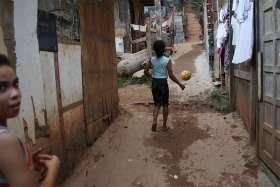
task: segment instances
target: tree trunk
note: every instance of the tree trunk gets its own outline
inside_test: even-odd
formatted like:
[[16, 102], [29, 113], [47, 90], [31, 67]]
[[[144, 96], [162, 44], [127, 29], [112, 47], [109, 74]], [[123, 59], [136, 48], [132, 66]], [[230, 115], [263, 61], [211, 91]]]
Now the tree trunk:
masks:
[[132, 75], [134, 73], [144, 68], [141, 66], [145, 60], [150, 58], [150, 56], [147, 49], [145, 49], [143, 50], [133, 54], [127, 54], [122, 57], [123, 59], [118, 63], [117, 68], [118, 74], [128, 75]]

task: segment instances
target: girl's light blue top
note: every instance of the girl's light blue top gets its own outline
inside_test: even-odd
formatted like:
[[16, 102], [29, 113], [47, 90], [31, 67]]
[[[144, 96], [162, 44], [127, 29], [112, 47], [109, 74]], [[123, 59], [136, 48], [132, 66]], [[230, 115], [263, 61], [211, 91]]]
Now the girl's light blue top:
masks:
[[152, 78], [163, 79], [167, 79], [168, 77], [168, 71], [167, 66], [170, 59], [164, 56], [160, 57], [153, 57], [151, 58], [152, 70]]

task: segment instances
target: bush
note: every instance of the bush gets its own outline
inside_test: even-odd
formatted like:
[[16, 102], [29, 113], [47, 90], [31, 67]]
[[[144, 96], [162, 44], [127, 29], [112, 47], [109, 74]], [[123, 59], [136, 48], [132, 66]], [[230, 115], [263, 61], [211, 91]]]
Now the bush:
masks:
[[135, 77], [122, 75], [118, 75], [118, 87], [120, 88], [128, 85], [143, 84], [150, 86], [151, 86], [151, 79], [145, 75], [143, 75], [143, 76], [139, 78], [140, 77]]
[[225, 112], [230, 112], [230, 107], [229, 98], [228, 94], [222, 89], [220, 88], [218, 89], [214, 89], [210, 96], [209, 101], [210, 99], [210, 105], [218, 111]]

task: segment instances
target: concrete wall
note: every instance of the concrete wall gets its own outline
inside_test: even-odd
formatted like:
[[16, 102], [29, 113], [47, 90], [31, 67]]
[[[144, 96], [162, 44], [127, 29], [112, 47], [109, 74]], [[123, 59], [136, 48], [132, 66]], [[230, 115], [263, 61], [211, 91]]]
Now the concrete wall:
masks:
[[28, 133], [30, 138], [35, 142], [35, 122], [38, 122], [38, 125], [42, 126], [45, 125], [44, 110], [44, 98], [42, 74], [40, 60], [39, 49], [37, 37], [37, 6], [38, 0], [14, 0], [14, 25], [15, 29], [16, 51], [16, 63], [17, 73], [20, 80], [20, 88], [22, 92], [22, 105], [20, 117], [20, 123], [23, 119], [25, 121], [28, 127]]

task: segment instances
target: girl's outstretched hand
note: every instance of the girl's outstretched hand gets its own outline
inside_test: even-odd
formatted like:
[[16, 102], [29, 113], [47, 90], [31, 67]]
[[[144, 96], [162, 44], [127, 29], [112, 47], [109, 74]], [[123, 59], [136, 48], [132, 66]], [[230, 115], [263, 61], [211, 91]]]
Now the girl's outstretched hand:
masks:
[[183, 84], [181, 84], [179, 85], [182, 90], [186, 89], [185, 88], [185, 85]]

